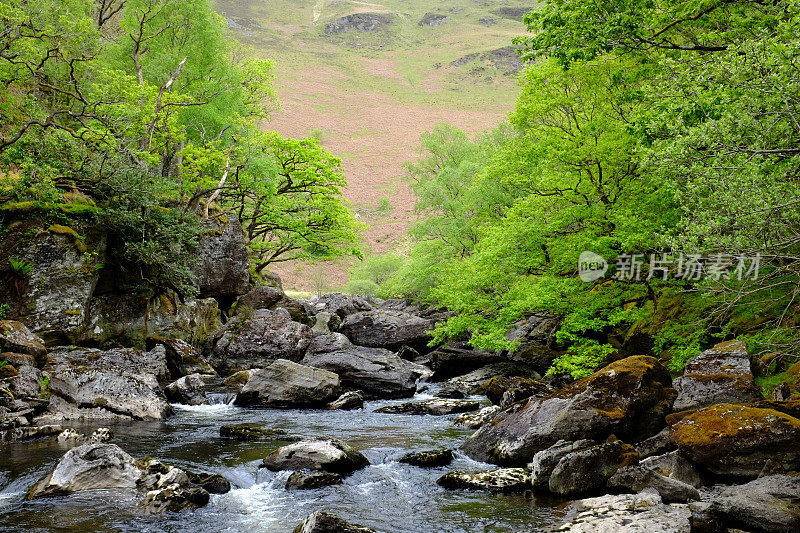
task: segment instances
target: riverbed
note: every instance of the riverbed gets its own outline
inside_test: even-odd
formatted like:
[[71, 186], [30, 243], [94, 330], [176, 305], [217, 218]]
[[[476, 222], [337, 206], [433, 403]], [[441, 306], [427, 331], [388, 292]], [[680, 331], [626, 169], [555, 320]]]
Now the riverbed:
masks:
[[[25, 491], [54, 465], [69, 448], [52, 439], [35, 442], [0, 444], [0, 531], [135, 531], [289, 532], [309, 514], [320, 509], [336, 513], [351, 521], [384, 532], [413, 533], [534, 532], [553, 524], [557, 517], [556, 502], [530, 494], [495, 494], [479, 491], [450, 491], [437, 486], [435, 480], [449, 470], [479, 471], [494, 467], [473, 461], [456, 450], [454, 463], [444, 468], [424, 469], [397, 462], [407, 452], [438, 448], [457, 448], [472, 431], [452, 425], [453, 416], [392, 415], [372, 412], [377, 408], [400, 401], [368, 401], [363, 410], [347, 411], [248, 409], [231, 405], [231, 394], [211, 394], [214, 404], [201, 406], [174, 405], [175, 415], [162, 422], [142, 422], [73, 426], [87, 434], [100, 425], [111, 427], [115, 434], [113, 442], [135, 457], [151, 456], [189, 471], [220, 473], [232, 483], [233, 489], [225, 495], [212, 495], [209, 505], [195, 511], [144, 517], [135, 510], [141, 494], [133, 490], [96, 490], [26, 502]], [[305, 491], [288, 491], [283, 488], [290, 472], [272, 472], [258, 467], [263, 457], [285, 442], [274, 441], [240, 442], [218, 437], [222, 424], [254, 423], [304, 437], [338, 437], [362, 452], [372, 464], [345, 479], [343, 484]], [[415, 402], [431, 398], [429, 393], [415, 395]]]

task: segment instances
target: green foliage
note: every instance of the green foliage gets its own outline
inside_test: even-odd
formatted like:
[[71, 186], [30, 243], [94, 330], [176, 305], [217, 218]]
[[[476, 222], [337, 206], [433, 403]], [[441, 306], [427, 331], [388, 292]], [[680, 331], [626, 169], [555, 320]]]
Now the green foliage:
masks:
[[11, 308], [10, 310], [10, 305], [7, 303], [0, 303], [0, 320], [8, 318]]
[[569, 374], [575, 379], [579, 379], [587, 376], [591, 374], [604, 364], [616, 350], [609, 344], [601, 344], [595, 341], [585, 340], [569, 347], [566, 353], [555, 359], [552, 365], [548, 370], [548, 374]]
[[197, 242], [198, 212], [214, 198], [244, 218], [258, 269], [273, 261], [299, 258], [328, 259], [357, 252], [359, 227], [340, 193], [346, 185], [340, 161], [323, 150], [316, 141], [287, 139], [260, 131], [257, 123], [277, 107], [273, 86], [274, 64], [266, 59], [242, 59], [248, 52], [228, 37], [224, 19], [212, 9], [210, 0], [132, 0], [96, 3], [91, 0], [13, 0], [0, 4], [0, 81], [5, 89], [0, 104], [0, 211], [17, 215], [34, 210], [70, 217], [96, 216], [115, 233], [111, 251], [131, 281], [148, 291], [169, 288], [190, 294], [191, 251]]
[[348, 293], [365, 297], [388, 296], [380, 288], [393, 276], [403, 263], [403, 258], [398, 254], [388, 253], [377, 255], [369, 255], [361, 262], [354, 265], [348, 272], [348, 280], [344, 290]]
[[25, 260], [13, 257], [10, 257], [8, 260], [11, 271], [14, 276], [22, 278], [28, 277], [33, 269], [34, 264]]
[[4, 359], [5, 360], [0, 361], [0, 368], [4, 367], [7, 363], [8, 365], [8, 361]]
[[41, 399], [46, 400], [50, 398], [51, 391], [50, 390], [50, 376], [40, 376], [38, 379], [40, 388], [38, 397]]

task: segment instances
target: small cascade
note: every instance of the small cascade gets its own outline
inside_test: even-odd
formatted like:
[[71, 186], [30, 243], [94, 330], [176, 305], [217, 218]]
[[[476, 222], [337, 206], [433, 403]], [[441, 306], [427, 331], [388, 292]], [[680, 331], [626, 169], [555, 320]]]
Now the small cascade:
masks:
[[209, 401], [209, 404], [214, 405], [232, 405], [236, 398], [236, 394], [231, 392], [213, 392], [205, 394]]

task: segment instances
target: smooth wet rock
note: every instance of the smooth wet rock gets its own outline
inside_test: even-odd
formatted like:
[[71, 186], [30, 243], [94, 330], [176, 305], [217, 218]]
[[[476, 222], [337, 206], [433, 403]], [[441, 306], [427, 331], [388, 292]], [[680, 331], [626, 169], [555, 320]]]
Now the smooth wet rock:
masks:
[[519, 468], [507, 468], [495, 470], [473, 473], [458, 471], [449, 472], [438, 479], [437, 484], [448, 489], [462, 489], [489, 490], [495, 492], [515, 492], [527, 490], [531, 488], [529, 472], [525, 469]]
[[360, 391], [348, 391], [332, 402], [327, 405], [325, 409], [332, 410], [351, 410], [362, 409], [364, 406], [364, 394]]
[[568, 533], [691, 533], [691, 513], [688, 506], [675, 504], [669, 505], [664, 504], [658, 494], [651, 492], [644, 492], [639, 494], [623, 495], [610, 495], [579, 500], [569, 505], [566, 522], [553, 530]]
[[345, 443], [338, 439], [318, 439], [316, 440], [305, 440], [284, 446], [274, 451], [263, 460], [262, 465], [272, 471], [309, 469], [331, 472], [346, 476], [369, 465], [369, 461], [362, 454]]
[[305, 325], [291, 320], [274, 311], [264, 310], [256, 310], [250, 319], [239, 317], [233, 318], [215, 335], [218, 339], [214, 347], [213, 354], [209, 361], [215, 368], [226, 373], [265, 367], [277, 359], [286, 359], [292, 361], [300, 361], [312, 340], [311, 328]]
[[237, 396], [234, 404], [242, 406], [301, 407], [321, 407], [338, 397], [340, 388], [339, 376], [333, 372], [296, 363], [283, 359], [278, 359], [264, 369], [252, 370], [249, 379]]
[[575, 442], [560, 440], [552, 446], [535, 454], [529, 467], [531, 472], [531, 483], [535, 488], [546, 489], [549, 487], [549, 481], [554, 469], [564, 457], [576, 451], [589, 448], [596, 445], [598, 443], [592, 440], [583, 439]]
[[676, 446], [669, 441], [669, 427], [666, 427], [656, 434], [633, 445], [639, 454], [640, 460], [648, 457], [660, 455], [676, 450]]
[[17, 442], [37, 439], [57, 436], [63, 431], [63, 427], [60, 425], [46, 424], [48, 425], [29, 425], [2, 427], [6, 424], [0, 425], [0, 442]]
[[147, 492], [144, 499], [138, 506], [145, 514], [159, 514], [165, 512], [177, 512], [187, 509], [196, 509], [207, 505], [210, 499], [209, 491], [191, 481], [188, 473], [176, 467], [166, 465], [155, 459], [149, 459], [143, 466], [142, 476], [136, 485]]
[[590, 493], [605, 487], [607, 480], [621, 468], [637, 462], [638, 456], [632, 446], [626, 444], [620, 441], [611, 441], [584, 449], [571, 452], [562, 457], [554, 468], [549, 478], [548, 487], [551, 492], [561, 495], [573, 495]]
[[772, 461], [777, 472], [800, 471], [800, 419], [769, 409], [727, 404], [717, 404], [687, 416], [671, 427], [670, 440], [687, 457], [715, 474], [745, 477], [755, 477], [760, 473], [768, 461]]
[[28, 492], [28, 500], [41, 497], [63, 495], [89, 489], [134, 488], [142, 476], [142, 472], [133, 457], [114, 444], [94, 443], [87, 443], [69, 450], [58, 463], [55, 468], [36, 483]]
[[343, 480], [341, 474], [319, 471], [295, 471], [289, 477], [285, 486], [286, 490], [308, 490], [315, 489], [327, 486], [341, 484]]
[[[437, 354], [441, 354], [441, 350], [436, 350], [431, 355], [434, 359], [433, 366], [436, 370], [431, 380], [436, 381], [442, 376], [456, 375], [445, 382], [448, 386], [456, 386], [470, 394], [486, 394], [485, 385], [493, 379], [514, 376], [519, 376], [526, 370], [516, 363], [505, 362], [486, 364], [488, 360], [497, 360], [496, 354], [487, 352], [488, 355], [478, 355], [474, 357], [481, 359], [478, 363], [480, 367], [467, 373], [466, 370], [474, 366], [469, 361], [457, 360], [452, 361], [452, 367], [447, 372], [443, 372], [441, 358], [437, 364]], [[526, 376], [532, 379], [539, 376], [529, 370]]]
[[231, 484], [226, 478], [219, 474], [201, 473], [187, 472], [188, 480], [192, 483], [202, 488], [211, 494], [223, 494], [228, 493], [231, 489]]
[[332, 513], [321, 511], [316, 511], [304, 519], [293, 531], [293, 533], [376, 533], [375, 530], [358, 525], [349, 523], [341, 517]]
[[210, 403], [205, 393], [205, 382], [203, 378], [200, 374], [193, 374], [183, 377], [175, 381], [164, 388], [164, 392], [167, 400], [173, 403], [177, 403], [189, 405], [202, 405]]
[[482, 385], [483, 392], [494, 405], [499, 405], [504, 408], [512, 404], [532, 397], [539, 398], [544, 398], [553, 392], [549, 387], [541, 383], [528, 378], [517, 376], [499, 376], [491, 379]]
[[758, 401], [762, 398], [759, 390], [754, 382], [749, 355], [743, 342], [734, 340], [720, 343], [689, 360], [686, 364], [683, 376], [675, 380], [674, 386], [678, 394], [674, 406], [675, 411], [694, 409], [720, 403], [742, 403]]
[[475, 401], [465, 400], [435, 399], [418, 402], [408, 402], [396, 405], [386, 406], [375, 410], [375, 412], [394, 414], [427, 415], [441, 416], [446, 415], [477, 411], [480, 407], [480, 403]]
[[490, 425], [485, 425], [465, 441], [461, 449], [475, 460], [510, 466], [528, 464], [537, 452], [548, 448], [560, 440], [574, 441], [583, 438], [602, 440], [612, 434], [622, 439], [634, 442], [655, 434], [665, 425], [664, 417], [671, 409], [675, 394], [668, 371], [654, 357], [634, 356], [614, 362], [591, 375], [556, 391], [546, 398], [512, 406], [498, 415], [497, 420]]
[[453, 461], [453, 454], [451, 449], [440, 449], [438, 450], [432, 450], [417, 452], [411, 452], [398, 459], [398, 462], [409, 464], [415, 466], [426, 468], [433, 468], [446, 466]]
[[760, 478], [744, 485], [732, 487], [725, 490], [711, 502], [709, 512], [719, 518], [724, 524], [748, 530], [776, 533], [800, 530], [800, 476], [773, 475]]
[[211, 366], [194, 347], [185, 340], [174, 338], [168, 338], [157, 336], [151, 336], [147, 342], [149, 349], [160, 344], [164, 346], [167, 366], [172, 379], [177, 379], [191, 374], [216, 375], [216, 371]]
[[498, 406], [493, 405], [491, 406], [484, 407], [475, 412], [462, 413], [456, 416], [453, 421], [454, 425], [473, 429], [477, 429], [486, 424], [491, 422], [502, 409]]
[[220, 437], [225, 438], [242, 441], [274, 440], [281, 441], [297, 441], [302, 440], [300, 437], [294, 436], [281, 429], [265, 428], [252, 424], [238, 424], [236, 425], [223, 425], [220, 429]]
[[330, 371], [338, 374], [342, 388], [353, 390], [362, 390], [367, 398], [395, 398], [412, 396], [416, 390], [416, 381], [426, 373], [424, 368], [402, 359], [392, 352], [384, 349], [354, 346], [346, 349], [321, 353], [309, 353], [301, 362], [302, 364]]
[[[48, 352], [42, 338], [32, 333], [30, 329], [21, 322], [10, 320], [0, 320], [0, 352], [11, 352], [29, 355], [42, 362]], [[0, 360], [6, 359], [3, 356]]]

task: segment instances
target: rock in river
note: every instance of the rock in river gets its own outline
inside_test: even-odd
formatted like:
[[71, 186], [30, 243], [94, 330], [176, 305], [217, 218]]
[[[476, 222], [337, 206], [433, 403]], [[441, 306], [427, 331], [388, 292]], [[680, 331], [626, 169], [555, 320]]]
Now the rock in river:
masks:
[[613, 363], [589, 376], [556, 391], [546, 398], [531, 401], [525, 405], [517, 404], [500, 413], [492, 424], [483, 426], [461, 446], [465, 453], [476, 460], [511, 466], [521, 466], [529, 463], [537, 452], [546, 449], [562, 439], [570, 441], [586, 438], [603, 440], [611, 434], [634, 443], [657, 432], [665, 425], [664, 416], [670, 411], [675, 394], [668, 371], [655, 358], [646, 356], [633, 356]]
[[320, 407], [337, 398], [339, 393], [339, 378], [335, 373], [324, 370], [303, 365], [282, 359], [278, 359], [266, 368], [252, 371], [247, 382], [235, 399], [235, 404], [243, 406], [302, 407]]
[[432, 450], [408, 453], [399, 459], [398, 462], [409, 464], [415, 466], [426, 468], [433, 468], [446, 466], [453, 461], [453, 452], [449, 449], [440, 449], [438, 450]]
[[394, 414], [433, 415], [445, 415], [477, 411], [480, 407], [480, 403], [475, 401], [443, 399], [434, 399], [418, 402], [407, 402], [402, 404], [387, 406], [378, 409], [374, 412]]
[[287, 470], [300, 470], [304, 469], [319, 470], [336, 473], [345, 476], [369, 465], [369, 461], [359, 452], [340, 440], [336, 439], [328, 439], [324, 440], [303, 440], [280, 448], [274, 451], [263, 460], [262, 466], [274, 471]]
[[508, 492], [523, 491], [531, 488], [529, 472], [525, 469], [519, 468], [505, 468], [489, 471], [470, 473], [459, 471], [451, 471], [439, 478], [436, 483], [447, 489], [483, 489], [495, 492]]
[[358, 525], [349, 523], [341, 517], [337, 515], [323, 511], [316, 511], [304, 519], [293, 531], [293, 533], [376, 533], [375, 530]]

